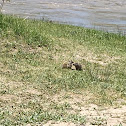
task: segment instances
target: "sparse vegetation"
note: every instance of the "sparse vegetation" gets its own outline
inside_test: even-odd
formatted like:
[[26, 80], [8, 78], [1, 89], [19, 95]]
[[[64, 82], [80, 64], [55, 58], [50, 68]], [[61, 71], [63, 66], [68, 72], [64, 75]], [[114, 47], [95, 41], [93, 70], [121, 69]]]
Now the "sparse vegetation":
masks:
[[[66, 99], [72, 99], [74, 95], [78, 95], [78, 100], [81, 96], [86, 102], [86, 104], [108, 105], [114, 106], [117, 105], [125, 104], [126, 96], [126, 37], [122, 35], [104, 32], [91, 29], [87, 29], [68, 25], [60, 24], [53, 22], [41, 20], [42, 21], [34, 20], [29, 20], [6, 15], [0, 14], [0, 108], [0, 125], [10, 126], [11, 125], [24, 125], [29, 124], [33, 125], [42, 124], [50, 120], [63, 121], [67, 122], [68, 121], [83, 124], [87, 123], [86, 116], [80, 114], [80, 109], [83, 105], [83, 101], [77, 102], [73, 104], [69, 101], [65, 102]], [[62, 69], [62, 63], [69, 60], [73, 60], [82, 64], [83, 68], [83, 71], [77, 71], [65, 69]], [[94, 123], [100, 125], [102, 124], [101, 118], [97, 118], [101, 120]], [[123, 103], [116, 104], [119, 99], [123, 99]], [[63, 91], [68, 96], [61, 95]], [[59, 96], [63, 98], [60, 102]], [[77, 106], [77, 110], [72, 106]], [[73, 96], [69, 95], [69, 92]]]

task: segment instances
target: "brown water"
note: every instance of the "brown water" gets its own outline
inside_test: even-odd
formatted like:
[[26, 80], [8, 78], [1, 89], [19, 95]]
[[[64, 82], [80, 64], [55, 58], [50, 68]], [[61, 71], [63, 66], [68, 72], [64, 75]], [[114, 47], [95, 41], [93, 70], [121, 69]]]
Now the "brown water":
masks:
[[111, 32], [121, 32], [126, 33], [126, 0], [11, 0], [11, 3], [6, 4], [3, 9], [3, 12], [6, 13], [19, 15], [24, 17], [31, 18], [41, 19], [43, 18], [64, 23], [80, 26], [91, 28], [93, 28], [110, 31]]

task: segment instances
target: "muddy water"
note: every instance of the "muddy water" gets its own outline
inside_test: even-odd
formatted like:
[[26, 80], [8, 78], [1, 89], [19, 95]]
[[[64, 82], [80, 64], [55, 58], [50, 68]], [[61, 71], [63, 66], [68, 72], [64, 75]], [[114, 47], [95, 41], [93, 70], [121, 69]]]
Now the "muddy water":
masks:
[[98, 29], [105, 30], [112, 32], [121, 32], [126, 33], [126, 0], [11, 0], [11, 3], [6, 4], [3, 9], [3, 12], [6, 13], [19, 15], [25, 17], [40, 19], [45, 18], [51, 20], [74, 25], [86, 27], [90, 28], [94, 28]]

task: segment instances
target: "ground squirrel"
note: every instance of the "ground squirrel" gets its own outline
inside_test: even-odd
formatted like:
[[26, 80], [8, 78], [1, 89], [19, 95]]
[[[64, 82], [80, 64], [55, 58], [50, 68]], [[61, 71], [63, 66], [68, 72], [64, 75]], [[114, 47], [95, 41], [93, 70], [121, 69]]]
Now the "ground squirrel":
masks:
[[68, 69], [77, 70], [81, 71], [82, 69], [82, 65], [77, 63], [72, 62], [74, 61], [68, 61], [70, 62], [65, 62], [62, 67], [62, 69]]
[[81, 71], [82, 69], [82, 65], [77, 63], [73, 63], [74, 67], [75, 65], [76, 70], [77, 70]]
[[75, 62], [71, 61], [68, 61], [70, 62], [65, 62], [62, 67], [64, 69], [71, 69], [72, 68], [72, 64]]

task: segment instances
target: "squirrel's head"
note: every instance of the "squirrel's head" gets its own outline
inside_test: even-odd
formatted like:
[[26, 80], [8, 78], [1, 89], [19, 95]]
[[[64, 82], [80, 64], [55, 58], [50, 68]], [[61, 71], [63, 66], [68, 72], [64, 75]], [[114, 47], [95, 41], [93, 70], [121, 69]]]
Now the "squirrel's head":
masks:
[[75, 63], [71, 60], [68, 62], [71, 64]]

